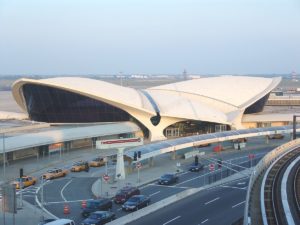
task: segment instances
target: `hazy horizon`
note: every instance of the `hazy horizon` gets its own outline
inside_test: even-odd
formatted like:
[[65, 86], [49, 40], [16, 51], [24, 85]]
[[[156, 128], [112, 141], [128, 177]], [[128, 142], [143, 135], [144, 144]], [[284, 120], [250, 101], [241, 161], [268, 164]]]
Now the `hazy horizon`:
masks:
[[117, 0], [102, 1], [90, 0], [82, 1], [72, 0], [3, 0], [0, 4], [0, 19], [1, 23], [0, 38], [0, 75], [37, 75], [42, 76], [116, 74], [181, 74], [185, 68], [188, 74], [208, 74], [212, 75], [231, 74], [237, 75], [258, 74], [288, 74], [293, 71], [300, 72], [300, 31], [299, 27], [300, 19], [300, 2], [296, 0], [246, 0], [242, 1], [228, 0], [184, 0], [147, 1], [129, 0], [125, 1]]

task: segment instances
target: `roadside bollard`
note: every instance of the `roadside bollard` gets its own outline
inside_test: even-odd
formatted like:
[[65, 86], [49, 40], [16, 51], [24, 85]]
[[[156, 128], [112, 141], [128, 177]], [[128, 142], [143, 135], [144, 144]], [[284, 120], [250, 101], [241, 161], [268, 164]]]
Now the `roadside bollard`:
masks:
[[86, 200], [83, 200], [81, 204], [81, 205], [83, 209], [86, 208], [87, 204]]
[[64, 207], [63, 211], [65, 215], [66, 214], [70, 214], [70, 210], [68, 204], [65, 204]]

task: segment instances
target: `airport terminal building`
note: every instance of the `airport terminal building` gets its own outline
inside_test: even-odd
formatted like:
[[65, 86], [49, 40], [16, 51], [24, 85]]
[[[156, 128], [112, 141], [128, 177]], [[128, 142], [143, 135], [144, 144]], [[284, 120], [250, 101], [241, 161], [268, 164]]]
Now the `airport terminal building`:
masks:
[[[250, 128], [253, 116], [262, 111], [270, 93], [281, 81], [281, 77], [270, 78], [239, 76], [221, 76], [219, 77], [210, 77], [173, 83], [140, 90], [129, 87], [125, 87], [94, 79], [74, 77], [64, 77], [35, 80], [31, 79], [20, 79], [13, 84], [13, 96], [18, 104], [29, 116], [30, 120], [55, 124], [91, 123], [131, 121], [140, 126], [146, 136], [152, 141], [165, 139], [167, 137], [174, 137], [236, 129]], [[245, 117], [247, 118], [245, 123], [242, 122]]]

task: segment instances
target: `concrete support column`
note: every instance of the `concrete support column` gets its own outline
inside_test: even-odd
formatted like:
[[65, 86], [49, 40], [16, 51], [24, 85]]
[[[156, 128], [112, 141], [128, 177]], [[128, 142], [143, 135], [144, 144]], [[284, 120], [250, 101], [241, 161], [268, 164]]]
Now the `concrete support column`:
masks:
[[124, 162], [124, 158], [123, 151], [124, 153], [124, 148], [118, 148], [117, 158], [116, 171], [115, 178], [118, 180], [124, 180], [125, 178], [125, 171]]
[[176, 151], [174, 151], [176, 150], [172, 151], [171, 155], [171, 159], [174, 160], [176, 160]]
[[265, 136], [265, 143], [268, 144], [269, 144], [269, 140], [268, 136]]
[[154, 158], [152, 157], [151, 156], [148, 160], [149, 167], [153, 167], [154, 165]]

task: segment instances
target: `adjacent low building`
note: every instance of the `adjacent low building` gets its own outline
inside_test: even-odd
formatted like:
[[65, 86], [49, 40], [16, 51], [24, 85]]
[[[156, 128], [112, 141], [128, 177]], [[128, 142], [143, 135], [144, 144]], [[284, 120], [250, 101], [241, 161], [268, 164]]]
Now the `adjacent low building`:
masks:
[[[161, 140], [169, 136], [179, 136], [183, 133], [187, 134], [204, 133], [245, 128], [242, 122], [244, 116], [262, 111], [270, 93], [281, 81], [280, 77], [271, 78], [240, 76], [222, 76], [218, 77], [210, 77], [193, 80], [189, 80], [140, 90], [121, 86], [94, 79], [74, 77], [64, 77], [35, 80], [31, 79], [20, 79], [13, 84], [13, 96], [18, 104], [29, 116], [31, 120], [54, 124], [75, 123], [87, 123], [133, 121], [141, 127], [145, 136], [149, 136], [150, 140]], [[248, 117], [248, 122], [254, 121], [252, 119]]]

